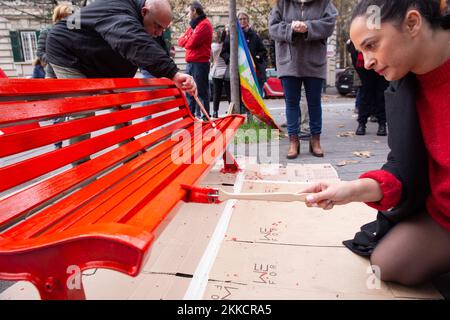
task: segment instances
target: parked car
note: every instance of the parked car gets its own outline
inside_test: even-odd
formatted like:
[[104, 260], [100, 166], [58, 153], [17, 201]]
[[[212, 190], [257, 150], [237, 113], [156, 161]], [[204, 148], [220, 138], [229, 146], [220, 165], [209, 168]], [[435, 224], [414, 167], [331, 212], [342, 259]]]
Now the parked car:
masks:
[[336, 72], [336, 83], [335, 85], [338, 92], [342, 95], [346, 95], [350, 94], [352, 95], [356, 95], [357, 91], [357, 87], [353, 86], [354, 72], [357, 72], [353, 69], [355, 68], [348, 68], [344, 69], [338, 70]]
[[280, 97], [284, 97], [284, 93], [281, 81], [277, 76], [277, 72], [276, 70], [272, 68], [267, 68], [266, 71], [267, 80], [263, 87], [263, 98]]

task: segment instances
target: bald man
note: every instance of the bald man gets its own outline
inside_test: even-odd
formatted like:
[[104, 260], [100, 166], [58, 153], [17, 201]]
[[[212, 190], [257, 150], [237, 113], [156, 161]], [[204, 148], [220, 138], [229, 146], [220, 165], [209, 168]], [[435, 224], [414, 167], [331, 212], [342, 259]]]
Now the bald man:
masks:
[[[167, 0], [97, 0], [91, 4], [82, 8], [79, 13], [61, 21], [52, 28], [47, 39], [47, 59], [52, 66], [58, 78], [129, 78], [134, 76], [139, 67], [145, 69], [157, 77], [165, 77], [173, 80], [177, 86], [191, 94], [196, 94], [196, 84], [191, 76], [181, 73], [169, 55], [154, 38], [162, 35], [163, 31], [170, 25], [172, 18], [171, 6]], [[74, 21], [75, 17], [79, 17], [79, 21]]]

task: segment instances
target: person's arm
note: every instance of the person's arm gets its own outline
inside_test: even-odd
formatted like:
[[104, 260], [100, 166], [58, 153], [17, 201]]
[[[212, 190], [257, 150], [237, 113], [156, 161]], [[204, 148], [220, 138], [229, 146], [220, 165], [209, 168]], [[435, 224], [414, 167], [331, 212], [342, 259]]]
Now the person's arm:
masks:
[[401, 201], [403, 193], [403, 184], [400, 178], [392, 172], [396, 172], [395, 166], [392, 157], [388, 157], [388, 162], [384, 165], [382, 170], [370, 171], [363, 174], [357, 180], [334, 183], [315, 183], [300, 192], [313, 193], [308, 196], [306, 204], [310, 207], [319, 207], [329, 210], [335, 205], [341, 205], [353, 202], [363, 202], [372, 207], [378, 210], [385, 211], [395, 207]]
[[115, 52], [119, 53], [123, 58], [138, 67], [143, 67], [156, 77], [165, 77], [172, 79], [179, 70], [174, 61], [170, 58], [165, 50], [145, 30], [140, 22], [135, 17], [124, 14], [122, 15], [106, 16], [97, 23], [95, 27], [96, 30]]
[[326, 39], [332, 35], [335, 27], [336, 20], [338, 13], [336, 8], [331, 1], [330, 1], [321, 18], [317, 20], [304, 21], [307, 27], [306, 40], [312, 41], [313, 40], [319, 40]]
[[280, 8], [278, 3], [272, 9], [269, 15], [269, 33], [272, 38], [277, 41], [284, 41], [289, 43], [293, 43], [293, 33], [292, 24], [285, 22]]
[[210, 29], [208, 24], [204, 23], [206, 24], [201, 24], [196, 27], [191, 36], [187, 40], [185, 44], [185, 49], [193, 50], [198, 48], [202, 46], [203, 43], [208, 42], [206, 43], [211, 43], [212, 38], [212, 34], [211, 29]]
[[192, 35], [193, 31], [191, 27], [190, 27], [186, 30], [185, 34], [178, 39], [178, 46], [185, 48], [186, 44]]
[[267, 51], [261, 39], [257, 34], [256, 37], [256, 56], [260, 57], [259, 58], [259, 62], [262, 63], [266, 61], [267, 61]]
[[46, 42], [48, 31], [48, 29], [42, 29], [39, 35], [39, 39], [38, 40], [36, 54], [38, 58], [42, 61], [46, 63], [48, 63], [46, 58]]

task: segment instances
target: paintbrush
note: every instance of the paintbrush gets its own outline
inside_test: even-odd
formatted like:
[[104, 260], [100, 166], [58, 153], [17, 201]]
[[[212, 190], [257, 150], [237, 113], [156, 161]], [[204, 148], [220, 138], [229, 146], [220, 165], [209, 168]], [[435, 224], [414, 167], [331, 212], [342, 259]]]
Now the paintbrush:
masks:
[[187, 185], [181, 185], [182, 188], [187, 191], [184, 201], [198, 203], [220, 203], [229, 200], [245, 200], [262, 201], [285, 202], [293, 202], [297, 201], [301, 202], [305, 202], [307, 196], [311, 193], [286, 193], [282, 192], [264, 193], [230, 193], [218, 188], [206, 188]]
[[213, 128], [216, 128], [216, 124], [212, 121], [208, 113], [203, 105], [197, 95], [195, 95], [193, 96], [195, 100], [199, 106], [202, 112], [205, 116]]

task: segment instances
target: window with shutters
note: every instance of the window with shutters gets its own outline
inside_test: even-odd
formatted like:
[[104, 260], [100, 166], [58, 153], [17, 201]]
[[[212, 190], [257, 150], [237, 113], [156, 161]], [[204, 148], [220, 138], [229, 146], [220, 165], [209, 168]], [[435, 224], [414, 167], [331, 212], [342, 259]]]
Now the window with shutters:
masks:
[[39, 31], [33, 31], [28, 30], [24, 31], [10, 31], [10, 35], [12, 50], [13, 52], [14, 62], [31, 62], [36, 58], [37, 42], [39, 35]]
[[20, 32], [22, 47], [23, 52], [25, 61], [31, 61], [35, 59], [36, 57], [37, 41], [36, 32], [34, 31], [23, 31], [25, 32]]

